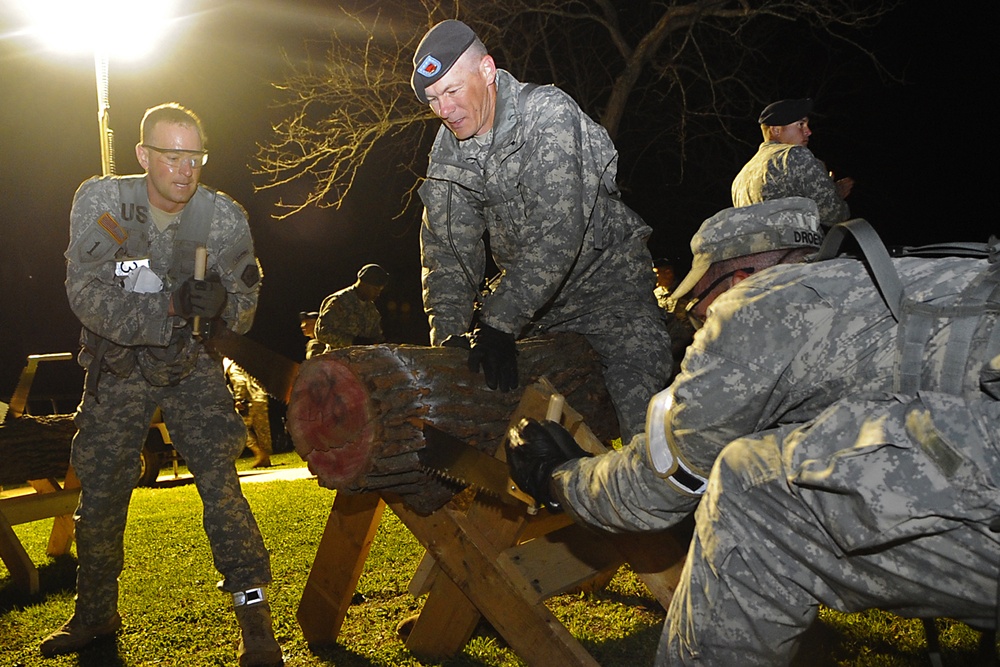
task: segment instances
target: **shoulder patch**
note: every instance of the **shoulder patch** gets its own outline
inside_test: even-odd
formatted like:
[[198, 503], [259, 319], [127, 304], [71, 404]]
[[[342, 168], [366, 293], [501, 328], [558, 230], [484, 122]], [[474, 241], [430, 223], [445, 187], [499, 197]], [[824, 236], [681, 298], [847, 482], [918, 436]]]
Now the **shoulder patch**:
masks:
[[123, 244], [128, 237], [127, 231], [121, 227], [109, 212], [106, 212], [97, 219], [97, 224], [106, 231], [111, 238], [119, 245]]
[[250, 288], [254, 287], [260, 280], [260, 272], [257, 263], [246, 265], [242, 273], [240, 278], [247, 287]]

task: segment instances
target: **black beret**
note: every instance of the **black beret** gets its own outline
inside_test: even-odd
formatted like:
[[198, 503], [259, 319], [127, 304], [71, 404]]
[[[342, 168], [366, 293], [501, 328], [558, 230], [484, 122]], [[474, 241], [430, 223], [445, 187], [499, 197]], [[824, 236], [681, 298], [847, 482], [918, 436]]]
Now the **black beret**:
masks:
[[389, 274], [380, 266], [376, 264], [367, 264], [360, 269], [357, 275], [359, 281], [378, 287], [385, 287], [389, 279]]
[[469, 26], [459, 20], [449, 19], [436, 24], [424, 35], [413, 58], [414, 71], [411, 78], [411, 85], [418, 99], [423, 103], [427, 103], [425, 88], [434, 83], [447, 73], [477, 37]]
[[777, 126], [788, 125], [802, 119], [811, 113], [813, 106], [812, 99], [806, 98], [804, 99], [792, 99], [777, 101], [767, 106], [761, 113], [758, 121], [760, 125]]
[[318, 319], [319, 312], [315, 311], [301, 311], [299, 314], [301, 321], [312, 319]]

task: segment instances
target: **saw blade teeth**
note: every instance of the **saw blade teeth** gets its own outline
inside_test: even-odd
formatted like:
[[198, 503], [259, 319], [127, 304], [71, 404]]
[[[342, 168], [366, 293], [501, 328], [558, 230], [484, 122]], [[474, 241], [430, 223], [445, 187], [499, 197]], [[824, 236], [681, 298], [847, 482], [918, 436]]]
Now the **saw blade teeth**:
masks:
[[422, 470], [442, 480], [458, 486], [465, 487], [471, 486], [468, 483], [445, 472], [432, 467], [420, 465]]
[[439, 479], [463, 488], [472, 488], [478, 493], [482, 493], [494, 497], [499, 497], [499, 495], [490, 489], [484, 488], [460, 478], [454, 476], [444, 471], [432, 467], [420, 465], [421, 469]]

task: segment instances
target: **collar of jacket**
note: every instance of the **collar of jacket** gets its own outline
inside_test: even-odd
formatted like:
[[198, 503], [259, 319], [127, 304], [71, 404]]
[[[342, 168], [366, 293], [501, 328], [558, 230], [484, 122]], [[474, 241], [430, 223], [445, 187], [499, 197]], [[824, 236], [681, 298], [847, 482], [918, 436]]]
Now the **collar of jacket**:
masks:
[[[515, 151], [524, 143], [523, 124], [520, 119], [517, 102], [521, 89], [526, 86], [505, 70], [497, 69], [497, 97], [493, 128], [493, 140], [487, 155], [487, 161], [503, 160], [506, 156]], [[441, 124], [432, 150], [427, 172], [427, 178], [454, 181], [476, 192], [484, 191], [482, 169], [474, 160], [468, 157], [463, 149], [463, 142], [459, 142], [448, 128]]]

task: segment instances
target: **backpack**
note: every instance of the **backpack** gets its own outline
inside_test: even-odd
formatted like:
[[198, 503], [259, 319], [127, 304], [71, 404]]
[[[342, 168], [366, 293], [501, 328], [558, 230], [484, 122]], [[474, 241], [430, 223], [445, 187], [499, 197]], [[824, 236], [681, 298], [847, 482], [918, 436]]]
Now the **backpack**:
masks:
[[[1000, 326], [996, 326], [1000, 308], [1000, 239], [992, 235], [987, 243], [943, 243], [924, 246], [896, 248], [891, 255], [871, 225], [863, 219], [854, 219], [834, 226], [827, 235], [820, 249], [811, 261], [820, 261], [838, 256], [845, 238], [849, 235], [857, 242], [862, 259], [882, 297], [899, 326], [894, 374], [894, 391], [914, 395], [923, 388], [955, 395], [964, 394], [963, 381], [972, 366], [982, 375], [990, 372], [988, 351], [1000, 348]], [[933, 257], [956, 256], [987, 259], [987, 266], [952, 302], [945, 304], [921, 303], [907, 296], [892, 260], [892, 257]], [[943, 318], [950, 324], [944, 363], [934, 374], [931, 388], [922, 380], [924, 349]]]

